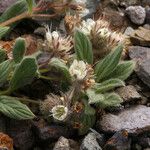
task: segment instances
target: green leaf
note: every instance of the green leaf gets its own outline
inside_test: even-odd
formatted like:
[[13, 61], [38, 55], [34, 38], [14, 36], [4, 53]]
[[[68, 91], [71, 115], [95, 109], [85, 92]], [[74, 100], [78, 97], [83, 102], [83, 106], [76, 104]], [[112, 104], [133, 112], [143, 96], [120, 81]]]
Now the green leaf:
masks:
[[28, 58], [23, 59], [21, 63], [16, 66], [14, 73], [10, 82], [10, 91], [12, 91], [17, 90], [17, 89], [22, 87], [28, 84], [32, 81], [36, 74], [37, 68], [37, 64], [35, 59], [34, 58], [30, 58], [26, 57]]
[[119, 106], [121, 102], [122, 104], [123, 100], [122, 99], [118, 94], [114, 93], [106, 93], [108, 94], [104, 94], [104, 99], [103, 100], [99, 102], [98, 106], [101, 108], [103, 108], [115, 106]]
[[90, 104], [94, 104], [99, 103], [99, 102], [104, 100], [104, 98], [103, 94], [97, 93], [96, 93], [94, 89], [88, 89], [86, 92], [86, 93], [88, 97], [88, 103]]
[[13, 48], [13, 56], [15, 63], [19, 63], [23, 58], [26, 50], [25, 41], [23, 38], [18, 38], [15, 43], [15, 44]]
[[1, 63], [5, 60], [7, 55], [5, 50], [1, 49], [0, 50], [0, 63]]
[[132, 73], [135, 67], [135, 62], [131, 60], [132, 61], [124, 61], [119, 64], [116, 68], [109, 76], [111, 78], [117, 78], [121, 80], [126, 80]]
[[1, 26], [0, 27], [0, 39], [8, 32], [9, 28], [10, 27], [3, 26], [5, 27]]
[[13, 62], [11, 60], [8, 60], [4, 61], [4, 62], [0, 64], [0, 83], [4, 83], [7, 79], [9, 75], [12, 70]]
[[75, 42], [75, 46], [74, 44], [75, 52], [76, 54], [78, 59], [81, 60], [85, 61], [90, 64], [94, 63], [93, 62], [93, 58], [92, 45], [88, 37], [81, 32], [77, 30], [75, 33], [75, 38], [74, 36], [75, 40], [74, 38]]
[[68, 81], [72, 80], [71, 79], [71, 78], [68, 67], [66, 65], [61, 59], [56, 58], [52, 58], [50, 62], [49, 63], [50, 70], [56, 69], [55, 70], [55, 72], [59, 73], [60, 80], [61, 79], [62, 75], [64, 79]]
[[82, 135], [87, 133], [89, 129], [90, 128], [94, 126], [92, 125], [94, 125], [96, 120], [95, 113], [95, 109], [93, 108], [89, 105], [87, 100], [82, 100], [84, 104], [84, 111], [82, 115], [81, 113], [80, 121], [82, 122], [80, 122], [82, 125], [80, 129], [79, 127], [79, 134]]
[[28, 10], [31, 14], [32, 12], [34, 1], [32, 0], [26, 0], [28, 5]]
[[96, 84], [94, 87], [96, 91], [96, 92], [101, 93], [102, 93], [112, 90], [117, 87], [124, 86], [125, 86], [125, 84], [122, 80], [118, 79], [111, 79], [107, 80], [101, 83]]
[[99, 82], [103, 81], [104, 77], [106, 80], [108, 76], [114, 71], [118, 64], [121, 57], [122, 49], [123, 51], [123, 47], [124, 46], [120, 45], [119, 46], [114, 49], [116, 50], [114, 50], [109, 54], [102, 60], [96, 65], [95, 71], [96, 77], [96, 81]]
[[26, 11], [27, 9], [27, 4], [25, 0], [20, 0], [15, 3], [4, 12], [0, 17], [0, 22], [3, 22], [20, 14]]
[[0, 112], [9, 117], [15, 119], [20, 120], [33, 119], [35, 116], [27, 106], [23, 104], [19, 101], [12, 97], [8, 96], [0, 96]]

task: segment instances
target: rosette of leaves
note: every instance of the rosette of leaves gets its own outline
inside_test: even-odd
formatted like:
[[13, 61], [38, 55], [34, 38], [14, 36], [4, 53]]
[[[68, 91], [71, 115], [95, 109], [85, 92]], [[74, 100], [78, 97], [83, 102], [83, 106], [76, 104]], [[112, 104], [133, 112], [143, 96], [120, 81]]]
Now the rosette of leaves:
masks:
[[[123, 102], [122, 101], [121, 97], [117, 94], [113, 92], [113, 88], [114, 89], [118, 87], [126, 85], [125, 84], [124, 80], [126, 80], [130, 75], [132, 73], [135, 66], [135, 62], [133, 61], [120, 61], [122, 52], [123, 51], [123, 47], [122, 45], [118, 45], [114, 50], [110, 52], [107, 56], [98, 62], [93, 69], [94, 69], [95, 73], [95, 79], [96, 83], [91, 87], [86, 90], [84, 94], [86, 95], [87, 99], [86, 99], [89, 106], [94, 104], [97, 108], [101, 108], [103, 109], [107, 107], [116, 106], [121, 105], [119, 104]], [[88, 63], [89, 64], [93, 65], [93, 55], [92, 46], [90, 41], [86, 35], [85, 35], [81, 32], [77, 30], [75, 33], [74, 42], [75, 40], [75, 50], [76, 56], [78, 60], [82, 60]], [[91, 118], [95, 117], [95, 115], [94, 110], [92, 114], [87, 114], [81, 117], [79, 120], [80, 123], [83, 124], [79, 130], [81, 134], [82, 134], [86, 133], [89, 128], [92, 127], [94, 119]], [[85, 111], [88, 111], [89, 107], [85, 107]]]
[[[30, 119], [34, 118], [34, 115], [27, 106], [21, 103], [18, 98], [7, 96], [5, 95], [10, 95], [11, 93], [24, 86], [30, 83], [36, 75], [37, 73], [37, 64], [35, 58], [30, 56], [26, 57], [24, 56], [26, 51], [25, 40], [22, 38], [18, 38], [15, 43], [14, 47], [13, 48], [13, 59], [11, 60], [5, 60], [6, 58], [6, 54], [4, 50], [0, 50], [0, 76], [0, 81], [1, 89], [3, 89], [3, 91], [0, 91], [0, 112], [1, 112], [7, 116], [16, 119]], [[5, 85], [5, 89], [4, 90], [3, 85]]]

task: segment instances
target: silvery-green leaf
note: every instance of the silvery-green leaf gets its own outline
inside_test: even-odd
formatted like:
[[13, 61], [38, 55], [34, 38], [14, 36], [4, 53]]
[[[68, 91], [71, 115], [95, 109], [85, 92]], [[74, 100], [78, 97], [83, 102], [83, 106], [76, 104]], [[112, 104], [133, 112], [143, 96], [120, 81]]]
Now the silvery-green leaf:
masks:
[[9, 28], [10, 27], [3, 26], [5, 27], [1, 26], [0, 27], [0, 39], [8, 32]]
[[106, 80], [107, 78], [116, 68], [118, 64], [121, 57], [122, 52], [123, 48], [123, 47], [124, 46], [120, 45], [116, 47], [115, 50], [114, 50], [109, 54], [102, 60], [96, 65], [95, 71], [96, 77], [96, 81], [99, 82], [103, 81], [104, 77]]
[[95, 117], [95, 109], [93, 108], [89, 105], [87, 100], [83, 100], [84, 108], [84, 112], [81, 114], [80, 119], [80, 123], [82, 124], [80, 128], [79, 129], [79, 134], [81, 135], [86, 134], [90, 127], [91, 129], [95, 123], [96, 118]]
[[94, 89], [88, 89], [86, 92], [86, 93], [88, 97], [88, 103], [90, 104], [94, 104], [99, 103], [99, 102], [104, 100], [104, 98], [103, 94], [97, 93], [96, 93]]
[[68, 67], [66, 65], [63, 61], [63, 60], [56, 58], [52, 58], [50, 62], [49, 63], [50, 70], [53, 69], [55, 69], [55, 72], [59, 73], [59, 77], [60, 79], [64, 78], [66, 80], [70, 81], [71, 78]]
[[109, 76], [111, 78], [117, 78], [122, 80], [126, 80], [131, 74], [133, 71], [135, 67], [135, 62], [131, 60], [132, 61], [124, 61], [119, 64], [116, 68]]
[[122, 99], [118, 94], [114, 93], [106, 93], [108, 94], [104, 94], [104, 98], [101, 102], [100, 100], [98, 105], [100, 108], [104, 108], [114, 106], [119, 106], [121, 102], [122, 104], [123, 100]]
[[22, 87], [28, 84], [32, 81], [36, 74], [37, 70], [37, 64], [35, 59], [33, 58], [27, 58], [29, 57], [25, 58], [21, 61], [21, 63], [17, 65], [14, 71], [12, 78], [10, 82], [10, 91], [12, 91], [17, 90], [17, 89]]
[[5, 50], [1, 49], [0, 50], [0, 63], [1, 63], [5, 60], [7, 55]]
[[17, 38], [17, 39], [13, 48], [13, 58], [15, 62], [15, 63], [19, 63], [23, 58], [26, 50], [25, 41], [23, 38]]
[[0, 17], [0, 22], [3, 22], [20, 14], [26, 11], [27, 9], [27, 5], [26, 0], [19, 0], [15, 3], [4, 12]]
[[115, 78], [114, 79], [110, 79], [102, 82], [103, 83], [97, 83], [94, 87], [97, 93], [102, 93], [112, 90], [117, 87], [124, 86], [125, 86], [125, 84], [122, 80]]
[[13, 62], [11, 60], [7, 60], [3, 62], [0, 64], [0, 83], [4, 83], [7, 79], [9, 75], [12, 70]]
[[19, 101], [12, 97], [8, 96], [0, 96], [0, 112], [9, 117], [15, 119], [20, 120], [33, 119], [35, 116], [27, 106], [23, 104]]
[[93, 62], [93, 58], [92, 45], [88, 37], [81, 32], [77, 30], [75, 33], [74, 40], [75, 40], [75, 44], [74, 46], [76, 55], [79, 60], [82, 60], [90, 64], [94, 63]]

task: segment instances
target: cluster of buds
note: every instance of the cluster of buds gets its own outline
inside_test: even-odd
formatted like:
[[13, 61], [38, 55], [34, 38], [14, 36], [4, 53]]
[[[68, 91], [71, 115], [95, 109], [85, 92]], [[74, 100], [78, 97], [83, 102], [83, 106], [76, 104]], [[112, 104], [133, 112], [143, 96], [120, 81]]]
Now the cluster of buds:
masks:
[[74, 60], [69, 69], [69, 71], [72, 77], [73, 77], [81, 83], [81, 88], [85, 90], [90, 87], [95, 83], [94, 76], [94, 71], [91, 65], [88, 64], [83, 61], [80, 61]]
[[125, 41], [125, 36], [124, 38], [123, 34], [115, 32], [112, 31], [109, 26], [109, 23], [103, 19], [99, 19], [95, 21], [92, 19], [87, 19], [86, 21], [82, 21], [82, 22], [79, 28], [83, 33], [89, 37], [91, 41], [93, 46], [93, 50], [96, 57], [103, 57], [107, 54], [116, 46], [120, 43], [124, 43]]
[[65, 60], [69, 58], [70, 56], [71, 50], [73, 46], [72, 37], [70, 36], [61, 36], [61, 34], [57, 31], [53, 31], [52, 33], [48, 27], [46, 34], [46, 40], [44, 45], [46, 46], [46, 50], [52, 52], [54, 56], [61, 58]]

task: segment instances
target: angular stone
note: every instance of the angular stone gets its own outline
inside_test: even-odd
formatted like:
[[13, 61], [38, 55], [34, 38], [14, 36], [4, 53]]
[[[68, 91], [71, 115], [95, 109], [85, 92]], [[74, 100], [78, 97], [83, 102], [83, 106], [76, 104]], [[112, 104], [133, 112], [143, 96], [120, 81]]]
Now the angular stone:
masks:
[[0, 150], [13, 150], [13, 139], [11, 138], [7, 135], [1, 132], [0, 133]]
[[89, 133], [84, 139], [82, 142], [80, 149], [81, 150], [102, 150], [102, 149], [99, 145], [97, 141], [96, 136], [94, 133]]
[[130, 85], [123, 87], [117, 89], [116, 92], [121, 96], [124, 101], [125, 102], [129, 102], [129, 101], [141, 99], [141, 96], [137, 91], [134, 86]]
[[150, 59], [150, 48], [138, 46], [130, 46], [129, 49], [129, 57], [132, 59], [137, 61], [138, 63], [139, 64], [148, 59]]
[[141, 64], [140, 63], [140, 68], [137, 72], [137, 74], [142, 81], [148, 86], [150, 87], [150, 59], [149, 59], [145, 61]]
[[109, 149], [118, 150], [128, 150], [130, 149], [131, 141], [132, 140], [129, 140], [128, 136], [128, 132], [125, 130], [121, 130], [123, 131], [116, 132], [106, 143], [103, 149], [104, 150], [111, 150]]
[[55, 145], [53, 150], [78, 150], [79, 148], [78, 143], [72, 140], [64, 138], [65, 137], [60, 137], [56, 144]]
[[133, 44], [134, 45], [145, 46], [150, 47], [150, 30], [142, 27], [139, 27], [138, 29], [133, 32], [130, 36], [130, 39]]
[[98, 123], [98, 130], [101, 130], [107, 132], [116, 132], [124, 129], [127, 130], [128, 133], [132, 134], [136, 134], [143, 133], [147, 131], [150, 131], [150, 107], [147, 107], [143, 105], [139, 105], [125, 110], [117, 114], [118, 115], [110, 114], [111, 113], [102, 116], [102, 118]]
[[144, 8], [140, 6], [130, 6], [126, 9], [126, 13], [129, 17], [132, 22], [138, 25], [140, 25], [144, 23], [146, 17], [146, 13], [145, 8]]

